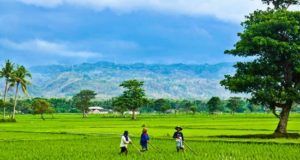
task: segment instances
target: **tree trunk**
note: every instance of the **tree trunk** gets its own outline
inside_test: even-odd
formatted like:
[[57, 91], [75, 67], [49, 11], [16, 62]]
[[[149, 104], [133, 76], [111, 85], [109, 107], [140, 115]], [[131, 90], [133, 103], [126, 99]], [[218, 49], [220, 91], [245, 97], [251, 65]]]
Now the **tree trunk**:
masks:
[[3, 119], [5, 119], [6, 113], [5, 103], [6, 101], [6, 96], [8, 88], [8, 80], [6, 79], [5, 87], [3, 100], [4, 104], [3, 109]]
[[83, 117], [81, 118], [85, 118], [85, 110], [83, 110]]
[[45, 120], [44, 115], [43, 117], [43, 113], [41, 113], [41, 119], [44, 120]]
[[83, 107], [83, 118], [87, 118], [87, 113], [85, 109]]
[[282, 108], [282, 110], [280, 114], [280, 119], [277, 127], [275, 131], [275, 134], [279, 136], [281, 136], [287, 134], [287, 126], [289, 115], [291, 109], [291, 105], [287, 105], [286, 107]]
[[15, 115], [17, 102], [17, 97], [18, 93], [19, 83], [17, 83], [16, 88], [15, 97], [14, 101], [14, 105], [13, 110], [12, 119], [15, 119]]
[[88, 116], [87, 112], [85, 110], [85, 118], [89, 117]]
[[132, 110], [132, 120], [136, 120], [136, 117], [135, 110]]

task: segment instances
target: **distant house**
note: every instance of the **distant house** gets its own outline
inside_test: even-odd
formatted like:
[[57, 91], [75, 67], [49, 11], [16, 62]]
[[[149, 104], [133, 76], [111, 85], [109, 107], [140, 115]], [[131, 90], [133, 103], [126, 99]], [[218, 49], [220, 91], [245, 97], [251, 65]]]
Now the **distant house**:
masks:
[[112, 110], [101, 108], [103, 107], [95, 106], [91, 106], [93, 107], [89, 107], [89, 112], [87, 113], [92, 114], [105, 114], [112, 113]]

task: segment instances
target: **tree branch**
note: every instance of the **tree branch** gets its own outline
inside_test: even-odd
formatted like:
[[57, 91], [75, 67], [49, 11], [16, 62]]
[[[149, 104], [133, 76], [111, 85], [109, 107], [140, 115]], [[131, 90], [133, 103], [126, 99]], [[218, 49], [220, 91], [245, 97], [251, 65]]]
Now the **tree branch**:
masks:
[[276, 112], [276, 108], [272, 108], [272, 113], [278, 118], [280, 118], [280, 114], [279, 116]]

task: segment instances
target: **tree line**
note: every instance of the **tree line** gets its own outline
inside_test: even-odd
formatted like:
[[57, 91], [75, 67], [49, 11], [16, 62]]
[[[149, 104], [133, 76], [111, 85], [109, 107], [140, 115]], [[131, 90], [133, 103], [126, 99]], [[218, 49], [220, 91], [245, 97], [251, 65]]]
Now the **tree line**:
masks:
[[[239, 97], [232, 97], [226, 100], [222, 99], [218, 97], [213, 97], [208, 100], [181, 100], [161, 98], [159, 99], [148, 99], [146, 104], [142, 105], [137, 111], [141, 113], [173, 114], [182, 113], [192, 114], [199, 113], [217, 114], [224, 113], [242, 113], [273, 112], [268, 107], [261, 105], [252, 104], [249, 100]], [[37, 107], [34, 108], [32, 104], [39, 100], [47, 101], [50, 111], [46, 110], [42, 113], [82, 113], [86, 116], [87, 111], [89, 106], [98, 106], [120, 113], [121, 116], [130, 109], [126, 108], [127, 107], [122, 108], [114, 103], [115, 98], [105, 100], [101, 100], [91, 99], [88, 104], [86, 108], [85, 113], [83, 113], [83, 108], [79, 104], [75, 102], [74, 98], [70, 99], [64, 98], [43, 98], [25, 99], [19, 100], [15, 110], [25, 114], [37, 114], [41, 113], [37, 110]], [[300, 112], [300, 106], [294, 105], [292, 111], [295, 112]], [[10, 112], [12, 111], [12, 105], [7, 106], [7, 111]], [[13, 102], [11, 98], [10, 102]]]

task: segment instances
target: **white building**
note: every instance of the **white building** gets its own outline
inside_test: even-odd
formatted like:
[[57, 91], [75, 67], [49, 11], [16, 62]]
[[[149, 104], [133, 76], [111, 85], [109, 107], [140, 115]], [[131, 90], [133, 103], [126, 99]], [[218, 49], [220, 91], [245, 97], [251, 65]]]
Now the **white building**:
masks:
[[95, 106], [91, 106], [93, 107], [89, 107], [89, 112], [87, 113], [92, 114], [105, 114], [112, 113], [112, 110], [101, 108], [103, 107]]

